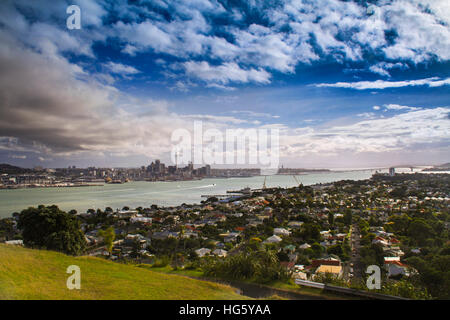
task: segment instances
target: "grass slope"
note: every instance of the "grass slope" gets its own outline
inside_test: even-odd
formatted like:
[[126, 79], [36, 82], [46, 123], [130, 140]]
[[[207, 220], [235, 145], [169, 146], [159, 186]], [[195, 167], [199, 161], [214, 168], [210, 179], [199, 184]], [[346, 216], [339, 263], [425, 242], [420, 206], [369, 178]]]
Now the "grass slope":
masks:
[[[0, 244], [0, 299], [139, 299], [171, 300], [208, 299], [241, 299], [245, 297], [239, 295], [230, 287], [209, 282], [196, 280], [181, 276], [164, 274], [129, 265], [120, 264], [93, 257], [73, 257], [52, 251], [28, 249], [19, 247]], [[66, 286], [67, 279], [70, 275], [66, 273], [66, 268], [70, 265], [78, 265], [81, 270], [81, 290], [69, 290]]]

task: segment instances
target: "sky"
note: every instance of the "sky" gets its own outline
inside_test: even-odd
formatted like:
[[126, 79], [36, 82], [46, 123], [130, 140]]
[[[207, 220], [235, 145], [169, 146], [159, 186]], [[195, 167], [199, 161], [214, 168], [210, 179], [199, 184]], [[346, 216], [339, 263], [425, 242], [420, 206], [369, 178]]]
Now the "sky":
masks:
[[[224, 131], [228, 129], [278, 129], [280, 133], [280, 164], [286, 167], [337, 168], [442, 164], [450, 160], [450, 2], [445, 0], [342, 1], [338, 0], [245, 1], [195, 0], [119, 0], [115, 1], [69, 0], [2, 0], [0, 7], [0, 162], [26, 167], [42, 166], [47, 167], [137, 167], [158, 159], [170, 164], [173, 147], [172, 132], [181, 128], [192, 132], [194, 121], [202, 121], [204, 127]], [[67, 8], [72, 4], [80, 7], [81, 29], [69, 29]]]

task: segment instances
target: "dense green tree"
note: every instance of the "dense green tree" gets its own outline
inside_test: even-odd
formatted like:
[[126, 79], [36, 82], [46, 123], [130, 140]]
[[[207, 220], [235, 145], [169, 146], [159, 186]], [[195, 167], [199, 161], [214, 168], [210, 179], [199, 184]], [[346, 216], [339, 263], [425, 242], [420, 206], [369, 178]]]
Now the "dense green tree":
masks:
[[340, 257], [342, 256], [344, 252], [341, 244], [335, 244], [337, 245], [333, 245], [327, 248], [327, 253], [336, 255]]
[[24, 244], [29, 247], [43, 248], [63, 252], [72, 255], [80, 255], [86, 250], [86, 241], [83, 233], [80, 228], [80, 223], [77, 218], [61, 210], [56, 206], [45, 206], [41, 205], [37, 208], [31, 207], [22, 211], [19, 215], [18, 223], [18, 227], [22, 232]]
[[102, 237], [105, 244], [106, 248], [110, 255], [111, 255], [114, 241], [116, 236], [114, 228], [112, 226], [104, 230], [100, 230], [98, 233], [99, 236]]
[[228, 255], [225, 259], [219, 258], [213, 258], [207, 261], [204, 265], [205, 274], [208, 276], [238, 280], [254, 280], [258, 282], [265, 283], [276, 280], [287, 281], [290, 277], [290, 272], [280, 265], [277, 255], [274, 250], [267, 250], [263, 251], [254, 251], [246, 253], [243, 252], [236, 255]]
[[0, 219], [0, 237], [5, 237], [7, 241], [8, 239], [14, 235], [14, 220], [11, 218], [3, 218], [5, 219]]
[[406, 196], [406, 187], [404, 186], [400, 186], [402, 187], [397, 187], [392, 190], [389, 194], [390, 197], [395, 198], [402, 198]]
[[351, 209], [350, 211], [349, 209], [345, 211], [343, 219], [344, 219], [344, 223], [347, 225], [351, 225], [352, 223], [352, 216]]
[[419, 245], [423, 245], [426, 243], [426, 239], [433, 235], [433, 230], [431, 226], [423, 219], [419, 218], [420, 219], [414, 218], [411, 222], [408, 228], [408, 235], [412, 238], [416, 240]]
[[395, 233], [397, 233], [401, 235], [406, 235], [408, 230], [409, 225], [411, 221], [411, 219], [408, 215], [404, 214], [400, 216], [395, 215], [390, 217], [389, 222], [386, 227]]
[[307, 223], [303, 224], [302, 229], [300, 234], [303, 239], [308, 242], [320, 241], [321, 236], [320, 233], [320, 228], [317, 224], [311, 223]]

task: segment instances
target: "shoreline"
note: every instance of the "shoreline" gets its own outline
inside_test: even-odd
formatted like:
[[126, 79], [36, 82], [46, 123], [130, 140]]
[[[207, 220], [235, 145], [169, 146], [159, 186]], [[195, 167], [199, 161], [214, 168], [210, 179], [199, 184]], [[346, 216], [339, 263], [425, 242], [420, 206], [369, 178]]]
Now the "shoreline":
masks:
[[61, 188], [82, 187], [103, 186], [105, 185], [103, 184], [82, 184], [64, 185], [60, 185], [54, 184], [56, 185], [21, 185], [17, 186], [13, 185], [9, 186], [0, 186], [0, 190], [9, 190], [28, 189], [38, 189], [57, 188]]
[[[262, 188], [264, 176], [255, 177], [239, 177], [247, 179], [225, 178], [206, 178], [201, 181], [160, 181], [156, 183], [145, 183], [145, 181], [132, 181], [124, 184], [96, 187], [92, 185], [82, 185], [85, 187], [90, 186], [94, 188], [65, 189], [68, 187], [53, 188], [49, 187], [39, 188], [0, 189], [0, 217], [9, 217], [13, 213], [21, 210], [30, 206], [36, 206], [40, 204], [49, 205], [57, 205], [64, 210], [75, 209], [80, 212], [92, 209], [111, 207], [115, 209], [126, 206], [134, 208], [141, 207], [148, 207], [153, 204], [163, 207], [174, 207], [182, 205], [183, 203], [193, 205], [202, 203], [202, 195], [226, 194], [226, 190], [238, 190], [249, 187], [253, 190]], [[303, 185], [320, 185], [342, 180], [360, 180], [369, 179], [372, 174], [369, 169], [365, 172], [360, 171], [344, 172], [334, 172], [304, 175], [299, 178]], [[267, 188], [274, 188], [279, 187], [288, 188], [298, 185], [290, 175], [274, 175], [267, 179]], [[164, 182], [178, 182], [176, 183], [162, 183]]]

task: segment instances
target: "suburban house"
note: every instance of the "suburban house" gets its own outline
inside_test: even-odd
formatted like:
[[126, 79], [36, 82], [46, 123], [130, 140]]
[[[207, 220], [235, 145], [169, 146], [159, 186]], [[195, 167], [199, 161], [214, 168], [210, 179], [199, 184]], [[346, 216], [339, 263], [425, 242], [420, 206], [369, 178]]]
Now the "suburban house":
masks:
[[311, 248], [311, 245], [307, 244], [309, 243], [305, 243], [301, 245], [300, 244], [299, 249], [301, 249], [305, 250], [306, 249]]
[[270, 237], [265, 240], [264, 243], [278, 243], [282, 241], [282, 240], [279, 236], [275, 235], [274, 235]]
[[274, 228], [273, 233], [275, 234], [273, 235], [278, 235], [289, 236], [291, 232], [284, 228]]
[[226, 257], [227, 255], [227, 251], [222, 249], [215, 249], [213, 252], [213, 254], [219, 257]]
[[199, 258], [200, 256], [200, 258], [210, 254], [211, 253], [211, 249], [205, 248], [201, 248], [196, 250], [195, 249], [195, 253], [196, 253]]
[[411, 268], [404, 264], [400, 261], [400, 257], [384, 257], [384, 266], [388, 274], [388, 277], [399, 276], [397, 275], [409, 276], [412, 270]]
[[288, 224], [289, 227], [294, 228], [300, 228], [303, 224], [303, 222], [299, 221], [290, 221]]
[[343, 271], [342, 266], [338, 265], [320, 265], [317, 269], [315, 273], [315, 275], [324, 274], [330, 274], [338, 278], [342, 277]]

